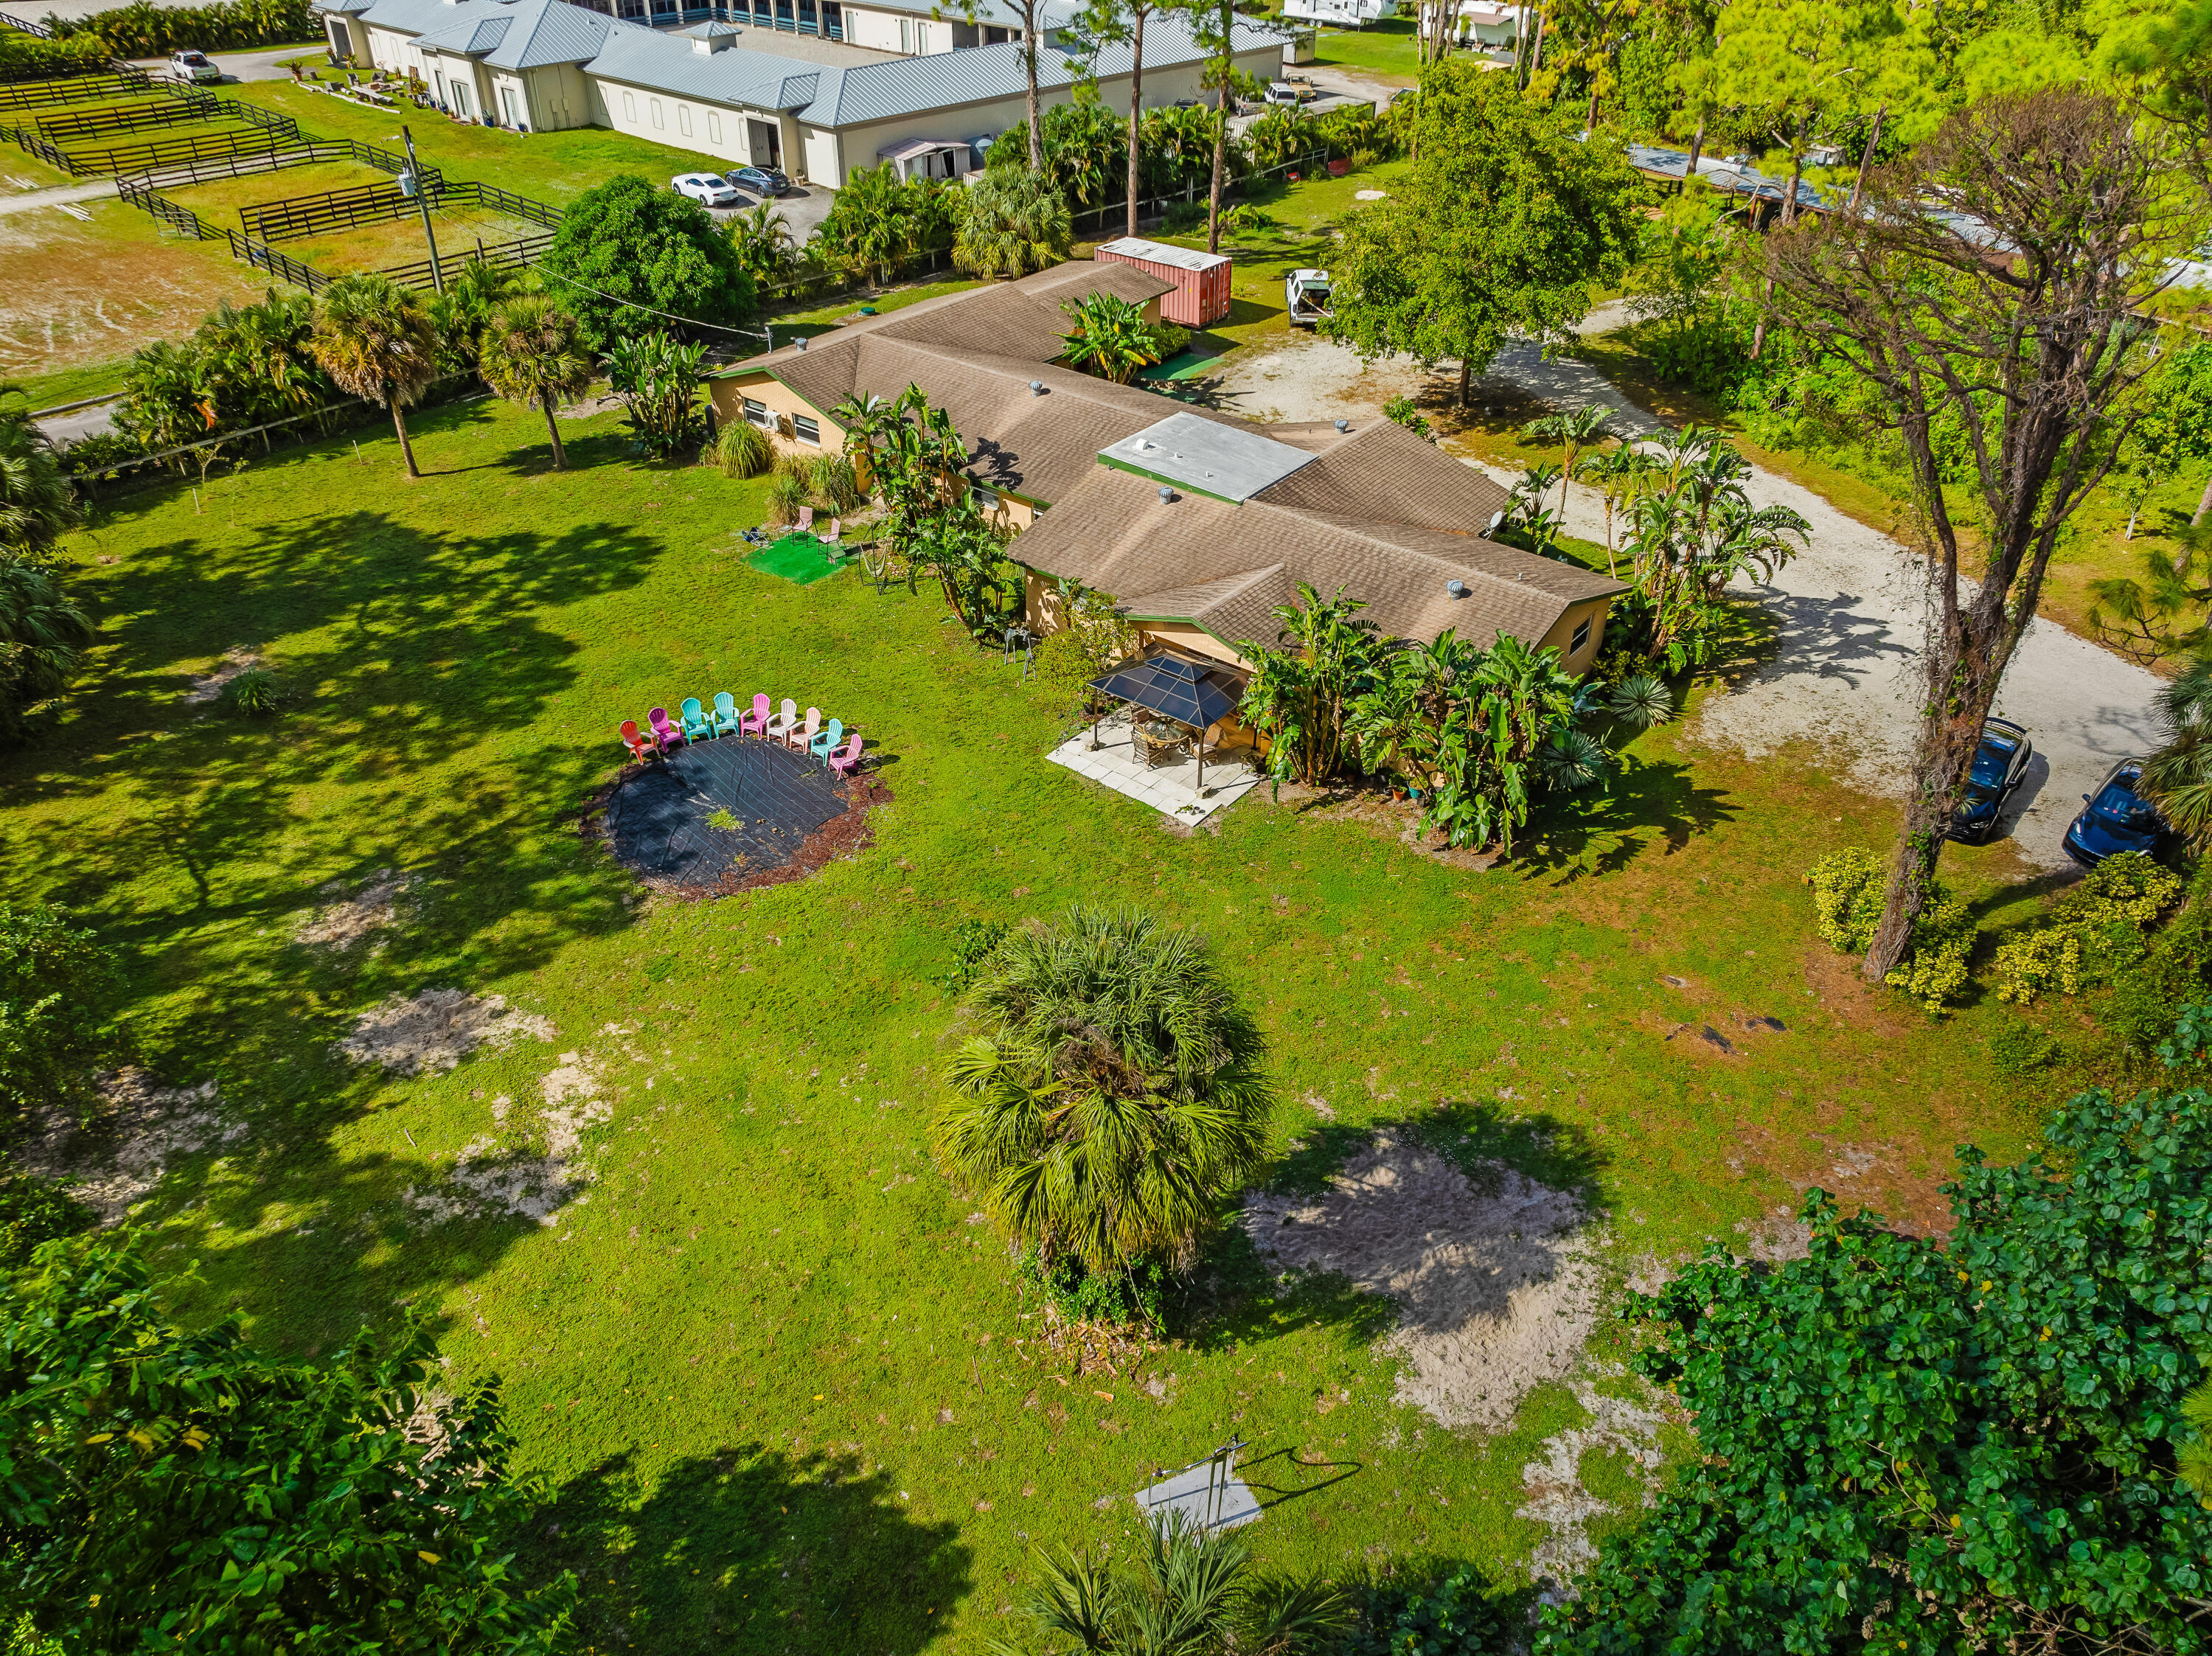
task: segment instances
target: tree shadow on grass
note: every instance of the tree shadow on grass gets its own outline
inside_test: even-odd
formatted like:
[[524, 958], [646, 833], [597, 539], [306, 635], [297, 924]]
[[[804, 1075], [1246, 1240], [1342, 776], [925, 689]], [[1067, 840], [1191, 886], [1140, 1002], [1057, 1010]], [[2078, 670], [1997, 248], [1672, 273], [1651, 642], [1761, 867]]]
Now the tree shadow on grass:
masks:
[[1538, 806], [1510, 864], [1524, 878], [1563, 886], [1621, 871], [1654, 846], [1670, 855], [1686, 849], [1692, 839], [1736, 817], [1740, 810], [1722, 790], [1698, 786], [1690, 765], [1675, 760], [1650, 760], [1626, 752], [1617, 755], [1608, 792], [1550, 797]]
[[972, 1586], [972, 1550], [961, 1540], [957, 1525], [910, 1518], [890, 1476], [842, 1454], [788, 1455], [756, 1442], [680, 1463], [650, 1479], [626, 1453], [568, 1482], [535, 1520], [518, 1559], [526, 1580], [571, 1568], [583, 1583], [578, 1642], [658, 1656], [696, 1656], [696, 1652], [902, 1654], [927, 1647]]

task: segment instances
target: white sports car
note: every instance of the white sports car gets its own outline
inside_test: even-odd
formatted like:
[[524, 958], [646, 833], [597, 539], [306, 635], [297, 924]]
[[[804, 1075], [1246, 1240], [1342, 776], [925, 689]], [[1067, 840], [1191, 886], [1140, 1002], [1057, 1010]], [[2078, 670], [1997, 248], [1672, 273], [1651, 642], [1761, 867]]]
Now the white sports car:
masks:
[[672, 179], [672, 189], [710, 208], [736, 207], [743, 204], [744, 197], [724, 178], [714, 173], [692, 173], [677, 175]]

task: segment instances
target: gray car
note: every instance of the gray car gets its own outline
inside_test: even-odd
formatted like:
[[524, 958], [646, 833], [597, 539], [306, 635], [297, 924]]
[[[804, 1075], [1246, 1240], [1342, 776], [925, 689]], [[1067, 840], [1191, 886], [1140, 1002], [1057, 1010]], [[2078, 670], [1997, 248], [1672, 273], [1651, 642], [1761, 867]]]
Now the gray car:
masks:
[[778, 197], [787, 192], [792, 186], [788, 177], [776, 168], [746, 166], [730, 171], [724, 175], [727, 182], [735, 188], [751, 191], [760, 196]]

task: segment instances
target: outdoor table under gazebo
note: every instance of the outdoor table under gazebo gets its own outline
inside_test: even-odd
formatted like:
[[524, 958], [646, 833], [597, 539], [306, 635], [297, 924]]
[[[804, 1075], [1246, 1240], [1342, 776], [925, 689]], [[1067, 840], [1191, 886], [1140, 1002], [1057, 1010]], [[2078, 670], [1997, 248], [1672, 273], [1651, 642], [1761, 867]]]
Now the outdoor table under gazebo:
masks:
[[[1172, 654], [1160, 653], [1115, 669], [1088, 684], [1107, 700], [1128, 706], [1133, 741], [1149, 765], [1157, 765], [1181, 751], [1185, 740], [1198, 765], [1198, 793], [1204, 795], [1205, 732], [1235, 711], [1242, 694], [1220, 682], [1227, 670]], [[1103, 708], [1093, 721], [1091, 748], [1096, 751]]]

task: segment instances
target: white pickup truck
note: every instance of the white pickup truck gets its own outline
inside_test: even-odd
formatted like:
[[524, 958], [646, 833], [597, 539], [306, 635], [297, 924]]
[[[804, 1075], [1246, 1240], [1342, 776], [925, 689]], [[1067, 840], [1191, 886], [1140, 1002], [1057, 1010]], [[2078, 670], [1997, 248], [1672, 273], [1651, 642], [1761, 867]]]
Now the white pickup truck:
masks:
[[1289, 273], [1285, 281], [1285, 296], [1288, 323], [1294, 327], [1312, 328], [1333, 313], [1329, 305], [1331, 288], [1328, 270], [1312, 269], [1297, 269]]

